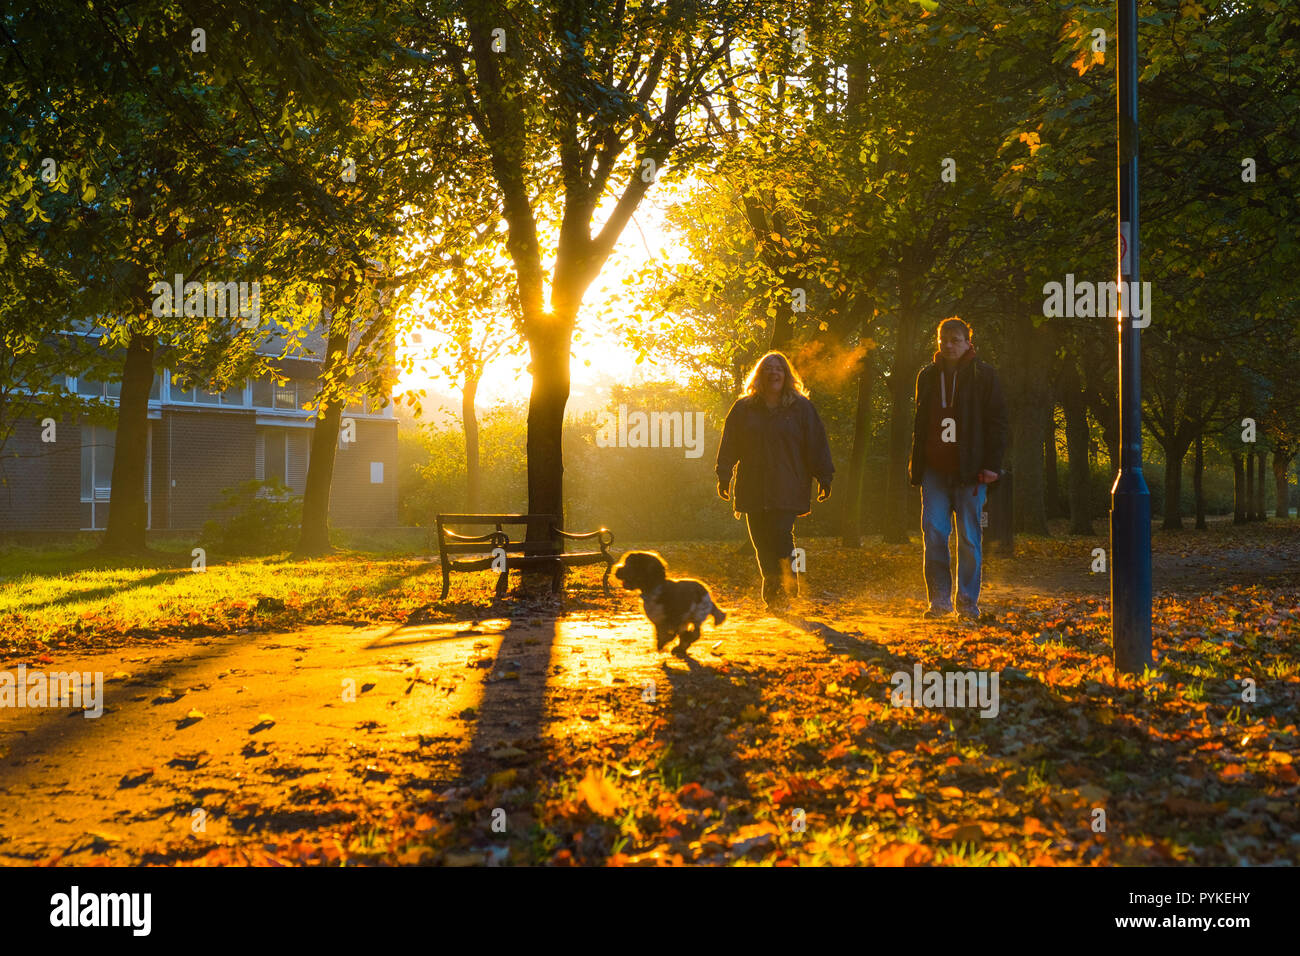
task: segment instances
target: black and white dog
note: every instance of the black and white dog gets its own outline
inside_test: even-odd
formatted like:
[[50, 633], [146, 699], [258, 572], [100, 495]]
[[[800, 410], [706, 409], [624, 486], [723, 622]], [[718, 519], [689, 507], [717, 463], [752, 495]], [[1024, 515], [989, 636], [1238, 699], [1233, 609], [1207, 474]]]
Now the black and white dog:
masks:
[[669, 579], [666, 575], [666, 564], [657, 553], [649, 551], [633, 551], [624, 555], [614, 572], [625, 588], [641, 592], [645, 614], [656, 629], [657, 648], [661, 651], [676, 638], [681, 637], [674, 653], [683, 657], [690, 645], [700, 638], [702, 622], [711, 615], [716, 627], [726, 620], [726, 612], [715, 605], [708, 590], [702, 582], [692, 579]]

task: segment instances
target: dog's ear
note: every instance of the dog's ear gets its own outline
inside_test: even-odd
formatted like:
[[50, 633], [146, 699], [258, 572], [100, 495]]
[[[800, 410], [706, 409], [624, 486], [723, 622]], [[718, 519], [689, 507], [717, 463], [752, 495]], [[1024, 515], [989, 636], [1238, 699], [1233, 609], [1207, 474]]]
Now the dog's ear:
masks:
[[663, 582], [666, 578], [666, 564], [656, 552], [641, 552], [643, 572], [648, 580], [654, 583]]

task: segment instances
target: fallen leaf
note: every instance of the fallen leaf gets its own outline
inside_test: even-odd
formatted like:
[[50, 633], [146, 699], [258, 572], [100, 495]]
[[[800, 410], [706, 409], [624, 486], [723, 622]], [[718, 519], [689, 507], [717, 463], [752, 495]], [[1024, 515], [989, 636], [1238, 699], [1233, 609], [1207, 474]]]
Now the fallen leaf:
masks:
[[118, 788], [129, 788], [137, 786], [149, 779], [155, 773], [155, 768], [150, 767], [127, 772], [119, 781]]
[[489, 785], [494, 788], [507, 788], [513, 784], [518, 774], [518, 769], [511, 768], [491, 774], [488, 779]]
[[448, 851], [443, 858], [443, 865], [450, 867], [464, 867], [485, 865], [485, 856], [482, 851], [470, 851], [466, 852]]
[[958, 843], [971, 843], [981, 841], [986, 834], [983, 825], [978, 822], [968, 822], [963, 824], [954, 823], [941, 828], [934, 833], [935, 838], [945, 841], [950, 841]]
[[621, 802], [621, 795], [615, 786], [594, 768], [588, 768], [587, 774], [578, 786], [578, 792], [594, 812], [602, 816], [610, 816], [617, 810]]
[[926, 864], [932, 860], [934, 853], [929, 847], [918, 844], [891, 843], [877, 853], [874, 862], [878, 866], [917, 866]]
[[1110, 795], [1109, 791], [1101, 787], [1091, 784], [1085, 784], [1078, 788], [1079, 795], [1089, 802], [1101, 802], [1106, 800]]

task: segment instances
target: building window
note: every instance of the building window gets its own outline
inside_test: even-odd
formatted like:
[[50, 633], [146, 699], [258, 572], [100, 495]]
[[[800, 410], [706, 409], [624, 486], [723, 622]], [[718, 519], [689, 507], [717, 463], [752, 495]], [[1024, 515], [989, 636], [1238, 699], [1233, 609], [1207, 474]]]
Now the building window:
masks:
[[304, 406], [312, 401], [318, 393], [319, 385], [317, 381], [305, 379], [290, 379], [283, 383], [277, 382], [269, 374], [253, 380], [253, 407], [289, 411], [302, 411]]
[[252, 387], [252, 401], [254, 407], [265, 408], [273, 408], [273, 385], [269, 376], [262, 376], [253, 380]]
[[192, 403], [195, 401], [195, 390], [193, 386], [185, 388], [177, 373], [173, 371], [170, 374], [170, 392], [171, 402]]
[[[115, 430], [101, 426], [81, 426], [81, 530], [103, 530], [107, 525], [112, 473], [115, 454]], [[151, 497], [152, 447], [152, 423], [147, 434], [145, 472], [145, 499], [147, 516]]]
[[[84, 376], [72, 377], [59, 376], [55, 383], [75, 390], [78, 395], [89, 398], [115, 401], [120, 399], [121, 382], [104, 382]], [[154, 373], [149, 396], [150, 400], [159, 400], [161, 380], [159, 374]]]
[[233, 407], [247, 407], [245, 396], [244, 384], [235, 385], [220, 392], [200, 387], [183, 387], [183, 383], [176, 372], [171, 372], [170, 396], [172, 402], [210, 406]]
[[278, 480], [297, 494], [304, 494], [310, 449], [311, 429], [265, 427], [258, 429], [255, 444], [255, 479], [262, 481]]
[[81, 452], [81, 526], [83, 530], [97, 530], [106, 527], [109, 501], [111, 493], [111, 475], [113, 466], [115, 433], [112, 429], [96, 426], [83, 426]]
[[274, 407], [278, 409], [298, 409], [296, 384], [292, 379], [282, 384], [277, 383], [274, 388]]
[[382, 484], [384, 468], [383, 462], [370, 462], [370, 482], [373, 484]]

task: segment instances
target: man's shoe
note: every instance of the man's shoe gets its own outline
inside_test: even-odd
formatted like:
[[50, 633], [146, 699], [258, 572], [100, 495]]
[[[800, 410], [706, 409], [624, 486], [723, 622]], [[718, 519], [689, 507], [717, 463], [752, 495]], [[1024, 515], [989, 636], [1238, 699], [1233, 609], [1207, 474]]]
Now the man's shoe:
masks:
[[958, 617], [965, 620], [978, 621], [982, 617], [978, 608], [962, 607], [957, 610]]
[[926, 610], [923, 614], [923, 618], [930, 619], [940, 619], [949, 617], [953, 613], [951, 609], [946, 609], [931, 607]]

